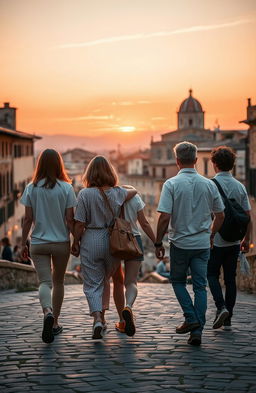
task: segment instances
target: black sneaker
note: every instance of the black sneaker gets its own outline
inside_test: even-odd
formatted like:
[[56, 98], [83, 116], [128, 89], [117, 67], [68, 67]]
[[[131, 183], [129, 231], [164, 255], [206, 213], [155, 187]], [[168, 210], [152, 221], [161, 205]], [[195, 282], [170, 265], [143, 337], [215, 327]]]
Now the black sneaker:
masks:
[[201, 335], [195, 334], [192, 333], [189, 338], [187, 342], [189, 345], [196, 346], [200, 346], [201, 344]]
[[221, 308], [223, 309], [217, 311], [215, 319], [213, 323], [213, 329], [217, 329], [221, 327], [223, 324], [226, 318], [228, 318], [229, 314], [228, 309], [227, 311], [226, 307]]
[[223, 327], [225, 331], [230, 331], [232, 330], [231, 319], [229, 316], [228, 318], [226, 318], [223, 324]]

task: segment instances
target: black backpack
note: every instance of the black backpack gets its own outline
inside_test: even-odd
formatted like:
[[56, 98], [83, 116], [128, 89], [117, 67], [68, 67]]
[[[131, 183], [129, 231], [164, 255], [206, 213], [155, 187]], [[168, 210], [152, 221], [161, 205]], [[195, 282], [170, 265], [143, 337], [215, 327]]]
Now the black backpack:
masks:
[[247, 227], [250, 221], [250, 217], [246, 213], [244, 209], [241, 206], [235, 199], [231, 198], [227, 198], [227, 197], [217, 180], [213, 178], [212, 180], [216, 185], [223, 199], [225, 207], [224, 214], [225, 212], [225, 218], [223, 223], [219, 231], [219, 233], [224, 240], [230, 242], [234, 242], [243, 239], [247, 231]]

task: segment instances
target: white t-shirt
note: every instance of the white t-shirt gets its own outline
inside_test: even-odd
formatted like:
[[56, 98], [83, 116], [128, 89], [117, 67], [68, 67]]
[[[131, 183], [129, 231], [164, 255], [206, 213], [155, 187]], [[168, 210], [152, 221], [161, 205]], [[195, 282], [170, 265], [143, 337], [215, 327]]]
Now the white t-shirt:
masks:
[[[214, 177], [218, 182], [223, 190], [227, 198], [232, 198], [236, 200], [245, 211], [250, 211], [251, 207], [246, 189], [244, 185], [234, 178], [230, 172], [226, 171], [227, 172], [220, 172]], [[240, 244], [240, 241], [228, 242], [223, 239], [219, 233], [217, 233], [214, 238], [214, 245], [218, 247], [226, 247]]]
[[32, 182], [26, 186], [20, 201], [24, 206], [32, 207], [33, 213], [33, 219], [34, 225], [31, 237], [31, 244], [38, 244], [64, 242], [69, 241], [70, 237], [65, 218], [65, 209], [77, 206], [76, 205], [76, 197], [72, 185], [66, 182], [58, 180], [55, 186], [51, 189], [43, 187], [45, 180], [40, 180], [35, 187]]
[[145, 204], [141, 198], [137, 193], [133, 198], [126, 202], [125, 201], [124, 207], [125, 215], [125, 219], [131, 223], [131, 225], [132, 231], [135, 236], [140, 234], [140, 232], [137, 225], [137, 213], [145, 207]]

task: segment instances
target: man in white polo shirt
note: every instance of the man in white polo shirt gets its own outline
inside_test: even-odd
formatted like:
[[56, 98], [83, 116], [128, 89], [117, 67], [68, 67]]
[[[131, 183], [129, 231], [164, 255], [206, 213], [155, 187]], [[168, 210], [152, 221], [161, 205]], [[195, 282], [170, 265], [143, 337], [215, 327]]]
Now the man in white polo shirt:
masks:
[[[180, 170], [176, 176], [167, 180], [163, 186], [158, 207], [160, 214], [157, 230], [157, 236], [155, 245], [157, 258], [162, 258], [165, 251], [162, 245], [162, 240], [169, 226], [170, 256], [171, 264], [170, 279], [176, 296], [183, 311], [185, 319], [184, 323], [176, 328], [176, 332], [180, 334], [191, 333], [187, 344], [194, 345], [200, 345], [202, 332], [205, 322], [205, 315], [207, 307], [207, 294], [206, 290], [207, 278], [207, 265], [210, 253], [210, 245], [213, 241], [214, 236], [221, 226], [224, 219], [224, 206], [216, 186], [213, 182], [198, 174], [195, 168], [197, 157], [197, 147], [189, 142], [181, 142], [174, 147], [177, 165]], [[194, 304], [186, 288], [187, 272], [190, 267], [194, 294]], [[212, 212], [215, 216], [212, 222]]]
[[[247, 227], [247, 231], [243, 239], [232, 242], [224, 240], [218, 232], [214, 239], [214, 246], [211, 251], [210, 258], [208, 265], [208, 279], [209, 285], [216, 307], [216, 316], [213, 325], [213, 329], [217, 329], [223, 326], [225, 330], [231, 330], [231, 320], [236, 300], [236, 274], [237, 262], [240, 250], [243, 252], [249, 252], [249, 243], [251, 231], [251, 221]], [[217, 181], [227, 198], [233, 198], [244, 210], [249, 217], [251, 208], [247, 192], [243, 184], [242, 184], [233, 177], [230, 171], [233, 170], [236, 156], [233, 150], [226, 146], [220, 146], [212, 151], [211, 158], [216, 175], [214, 179]], [[224, 299], [221, 286], [219, 282], [220, 271], [221, 267], [223, 268], [225, 288], [225, 299]]]

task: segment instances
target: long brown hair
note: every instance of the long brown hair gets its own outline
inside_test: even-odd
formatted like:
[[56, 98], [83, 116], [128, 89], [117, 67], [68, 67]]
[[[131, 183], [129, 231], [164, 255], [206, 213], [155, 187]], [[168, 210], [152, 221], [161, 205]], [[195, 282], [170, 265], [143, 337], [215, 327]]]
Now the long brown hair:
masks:
[[58, 179], [66, 182], [71, 183], [71, 180], [66, 173], [62, 157], [58, 152], [53, 149], [45, 149], [40, 155], [37, 162], [36, 168], [33, 175], [32, 183], [36, 186], [39, 181], [45, 178], [45, 182], [42, 187], [50, 188], [54, 188]]
[[116, 172], [114, 168], [110, 162], [103, 156], [98, 155], [93, 158], [88, 165], [84, 174], [82, 178], [84, 184], [87, 188], [94, 187], [101, 187], [106, 186], [113, 187], [117, 185], [118, 181], [118, 177]]

